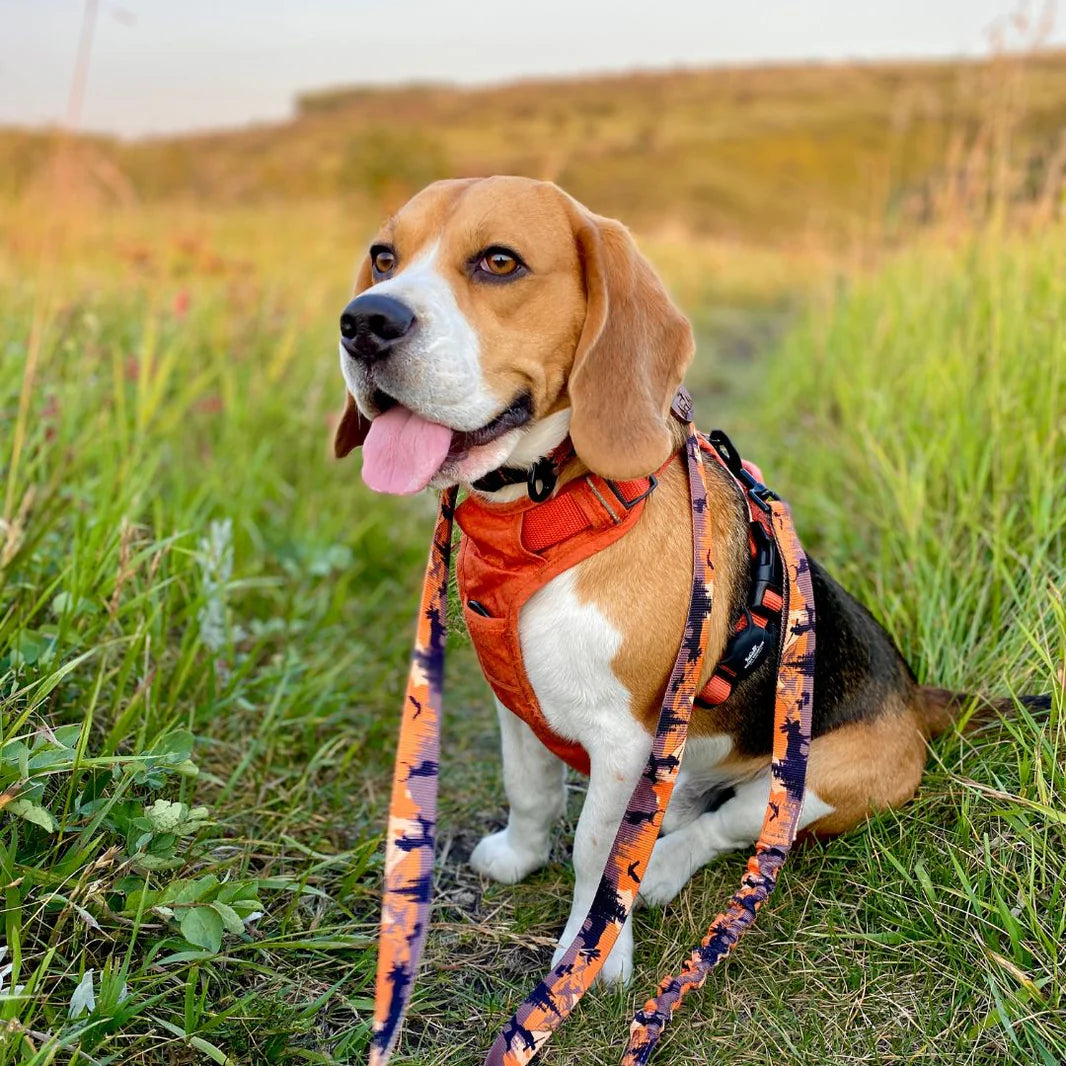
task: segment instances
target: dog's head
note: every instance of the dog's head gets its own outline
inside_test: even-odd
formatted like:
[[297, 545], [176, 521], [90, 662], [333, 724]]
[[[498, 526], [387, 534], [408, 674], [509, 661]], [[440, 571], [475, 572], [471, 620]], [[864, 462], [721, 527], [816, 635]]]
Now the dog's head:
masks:
[[503, 465], [528, 466], [570, 434], [577, 456], [594, 472], [614, 480], [650, 474], [667, 459], [673, 446], [668, 422], [670, 403], [693, 354], [691, 330], [623, 225], [592, 214], [553, 184], [514, 176], [436, 182], [411, 199], [378, 233], [358, 274], [355, 295], [341, 317], [340, 359], [349, 399], [334, 441], [338, 458], [364, 443], [364, 480], [378, 491], [404, 493], [470, 482]]

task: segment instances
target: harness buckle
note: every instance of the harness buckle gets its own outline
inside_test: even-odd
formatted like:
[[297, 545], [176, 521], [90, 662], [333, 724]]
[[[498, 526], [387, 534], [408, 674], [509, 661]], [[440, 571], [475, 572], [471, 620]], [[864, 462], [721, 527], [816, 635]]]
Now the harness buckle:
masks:
[[726, 669], [731, 676], [730, 680], [734, 684], [752, 672], [767, 656], [776, 645], [775, 628], [772, 624], [760, 625], [753, 619], [750, 608], [745, 608], [746, 624], [739, 632], [734, 633], [727, 646], [726, 655], [719, 663], [717, 669]]
[[739, 472], [733, 474], [743, 485], [750, 499], [762, 510], [767, 514], [771, 514], [770, 502], [780, 500], [779, 495], [753, 476], [747, 469], [741, 467]]
[[628, 510], [632, 509], [635, 505], [645, 499], [654, 491], [658, 484], [658, 478], [653, 474], [647, 475], [648, 485], [646, 490], [631, 499], [624, 498], [618, 483], [611, 481], [607, 481], [607, 484], [619, 502]]
[[751, 522], [749, 528], [754, 546], [754, 553], [751, 566], [751, 590], [749, 596], [749, 605], [762, 608], [767, 591], [772, 590], [780, 595], [783, 589], [783, 577], [779, 554], [775, 542], [760, 522]]

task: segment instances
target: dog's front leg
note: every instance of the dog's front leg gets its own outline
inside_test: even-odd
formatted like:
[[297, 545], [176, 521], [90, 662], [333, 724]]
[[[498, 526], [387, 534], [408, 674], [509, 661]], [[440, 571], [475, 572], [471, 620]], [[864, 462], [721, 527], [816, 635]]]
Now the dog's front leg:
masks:
[[[611, 729], [601, 730], [593, 743], [586, 743], [591, 767], [588, 788], [575, 836], [573, 855], [576, 884], [570, 915], [553, 960], [554, 966], [581, 929], [594, 897], [617, 831], [633, 791], [646, 765], [653, 739], [627, 714], [610, 715]], [[599, 975], [601, 981], [628, 983], [633, 967], [632, 917], [626, 922], [612, 951]]]
[[482, 874], [508, 884], [516, 883], [548, 861], [552, 831], [565, 810], [564, 763], [543, 745], [530, 728], [497, 700], [496, 705], [500, 724], [504, 786], [509, 804], [509, 814], [506, 828], [482, 838], [470, 857], [471, 865]]

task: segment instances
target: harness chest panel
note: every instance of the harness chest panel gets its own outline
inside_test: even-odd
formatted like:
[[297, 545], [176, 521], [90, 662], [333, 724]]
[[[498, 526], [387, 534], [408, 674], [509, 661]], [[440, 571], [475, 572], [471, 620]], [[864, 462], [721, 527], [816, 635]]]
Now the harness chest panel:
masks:
[[589, 774], [589, 755], [578, 742], [559, 736], [546, 721], [525, 671], [518, 629], [519, 612], [531, 596], [555, 577], [622, 537], [639, 519], [656, 479], [647, 477], [621, 483], [610, 483], [592, 473], [565, 483], [553, 498], [540, 504], [527, 498], [507, 504], [488, 504], [472, 494], [456, 509], [455, 517], [462, 531], [456, 571], [463, 612], [481, 667], [499, 701], [529, 725], [543, 744], [577, 771]]

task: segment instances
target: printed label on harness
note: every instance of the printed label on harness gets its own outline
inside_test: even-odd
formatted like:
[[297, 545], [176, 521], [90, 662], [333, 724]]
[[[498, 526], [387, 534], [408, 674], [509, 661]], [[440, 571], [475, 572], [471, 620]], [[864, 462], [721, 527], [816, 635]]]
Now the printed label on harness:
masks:
[[750, 669], [752, 665], [760, 656], [766, 642], [763, 640], [751, 649], [745, 658], [744, 663], [744, 670]]

